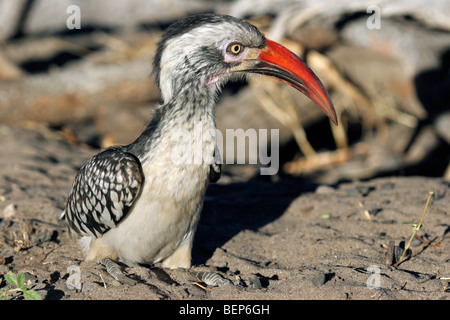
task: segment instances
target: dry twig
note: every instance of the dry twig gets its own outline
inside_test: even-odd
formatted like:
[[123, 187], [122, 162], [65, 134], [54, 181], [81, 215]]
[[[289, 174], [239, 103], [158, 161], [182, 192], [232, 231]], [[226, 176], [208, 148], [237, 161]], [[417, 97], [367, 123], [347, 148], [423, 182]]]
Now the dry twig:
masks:
[[412, 240], [415, 236], [417, 232], [422, 226], [422, 225], [424, 218], [426, 212], [430, 201], [433, 194], [432, 190], [430, 193], [429, 191], [429, 196], [426, 203], [422, 216], [419, 223], [418, 224], [413, 226], [413, 232], [406, 246], [405, 247], [403, 252], [400, 258], [394, 265], [396, 267], [402, 262], [403, 262], [404, 257], [411, 244]]

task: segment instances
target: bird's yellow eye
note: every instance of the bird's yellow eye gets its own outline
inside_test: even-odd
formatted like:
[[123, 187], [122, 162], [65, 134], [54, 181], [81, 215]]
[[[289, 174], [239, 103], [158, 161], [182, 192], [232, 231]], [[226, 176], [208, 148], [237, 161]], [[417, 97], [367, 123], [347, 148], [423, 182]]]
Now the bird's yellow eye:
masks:
[[239, 43], [231, 43], [228, 48], [228, 52], [234, 55], [237, 55], [242, 52], [243, 48], [243, 46]]

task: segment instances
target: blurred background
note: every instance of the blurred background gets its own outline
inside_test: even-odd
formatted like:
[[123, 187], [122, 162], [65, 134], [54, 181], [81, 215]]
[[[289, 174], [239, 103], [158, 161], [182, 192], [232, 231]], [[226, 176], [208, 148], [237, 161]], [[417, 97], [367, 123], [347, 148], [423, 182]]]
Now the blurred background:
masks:
[[[159, 93], [153, 82], [151, 64], [156, 44], [162, 32], [174, 21], [192, 13], [209, 12], [230, 14], [245, 19], [259, 27], [270, 39], [280, 42], [305, 60], [327, 87], [339, 115], [340, 126], [332, 126], [321, 110], [305, 97], [286, 85], [271, 79], [258, 77], [226, 86], [216, 109], [218, 129], [280, 129], [280, 169], [277, 175], [264, 178], [275, 180], [284, 177], [306, 177], [317, 183], [333, 184], [342, 181], [392, 175], [414, 175], [450, 178], [450, 1], [432, 0], [365, 1], [211, 0], [115, 0], [103, 1], [81, 0], [0, 0], [0, 130], [11, 127], [23, 127], [33, 130], [50, 130], [59, 134], [73, 147], [88, 146], [95, 149], [132, 142], [141, 132], [151, 117], [151, 111], [159, 101]], [[223, 183], [230, 177], [244, 181], [260, 174], [258, 165], [227, 165]]]

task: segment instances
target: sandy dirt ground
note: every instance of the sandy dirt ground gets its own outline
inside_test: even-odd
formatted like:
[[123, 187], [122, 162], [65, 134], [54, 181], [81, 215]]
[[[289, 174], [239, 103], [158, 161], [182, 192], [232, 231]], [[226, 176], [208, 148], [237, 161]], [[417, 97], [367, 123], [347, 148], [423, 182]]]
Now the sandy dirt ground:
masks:
[[[1, 126], [0, 134], [0, 275], [10, 272], [24, 273], [31, 289], [37, 291], [45, 299], [57, 300], [102, 299], [147, 299], [151, 300], [286, 299], [450, 299], [450, 195], [449, 182], [439, 178], [417, 177], [388, 177], [330, 185], [317, 185], [305, 179], [279, 179], [273, 182], [261, 179], [244, 179], [241, 168], [228, 167], [221, 182], [209, 188], [194, 244], [192, 270], [165, 270], [143, 266], [123, 269], [136, 281], [133, 285], [123, 284], [112, 278], [101, 265], [83, 261], [83, 254], [58, 219], [77, 170], [89, 156], [98, 151], [87, 147], [71, 146], [57, 133], [41, 127], [22, 128]], [[430, 191], [434, 192], [423, 222], [424, 228], [418, 232], [422, 240], [414, 239], [407, 260], [396, 267], [392, 266], [394, 255], [398, 256], [411, 234], [411, 226], [403, 222], [419, 222]], [[230, 281], [219, 287], [206, 284], [203, 272], [213, 272]], [[70, 285], [77, 275], [80, 281], [74, 287]], [[9, 298], [21, 299], [20, 294], [14, 293]], [[0, 290], [6, 285], [3, 280]]]

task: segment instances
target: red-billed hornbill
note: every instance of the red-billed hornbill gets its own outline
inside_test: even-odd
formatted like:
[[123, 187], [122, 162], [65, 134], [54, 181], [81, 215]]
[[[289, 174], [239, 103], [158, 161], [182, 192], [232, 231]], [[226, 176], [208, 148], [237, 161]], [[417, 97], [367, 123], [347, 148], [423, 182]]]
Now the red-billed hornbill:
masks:
[[[83, 236], [79, 242], [86, 251], [86, 260], [93, 260], [106, 265], [116, 279], [119, 273], [117, 266], [113, 261], [119, 261], [128, 265], [161, 263], [164, 268], [189, 268], [191, 264], [191, 251], [195, 232], [208, 183], [217, 181], [221, 172], [214, 135], [216, 98], [223, 84], [232, 79], [250, 73], [261, 74], [277, 78], [289, 84], [316, 102], [337, 125], [337, 117], [331, 101], [321, 82], [302, 60], [283, 46], [266, 38], [255, 26], [231, 16], [212, 14], [200, 14], [185, 18], [171, 25], [160, 40], [154, 60], [154, 73], [164, 102], [154, 110], [152, 119], [142, 134], [132, 144], [109, 148], [90, 159], [83, 165], [75, 179], [63, 214], [71, 230]], [[192, 147], [180, 138], [180, 131], [192, 135], [191, 143], [202, 141], [201, 163], [195, 161]], [[203, 130], [199, 133], [194, 127], [196, 122], [201, 122]], [[173, 154], [184, 156], [183, 161], [174, 161]]]

